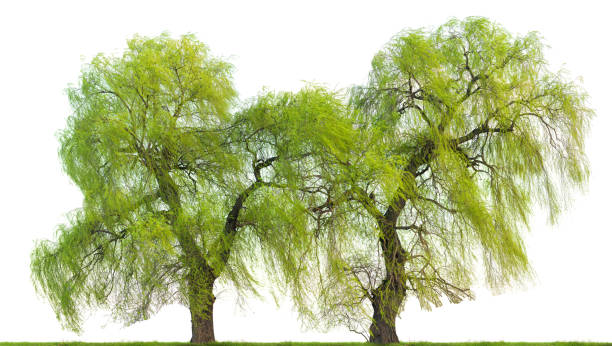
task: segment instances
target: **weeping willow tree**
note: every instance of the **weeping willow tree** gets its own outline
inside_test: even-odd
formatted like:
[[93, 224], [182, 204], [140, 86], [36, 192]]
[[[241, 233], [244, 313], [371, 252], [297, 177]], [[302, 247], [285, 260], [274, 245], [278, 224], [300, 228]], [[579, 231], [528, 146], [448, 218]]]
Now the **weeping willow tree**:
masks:
[[181, 301], [191, 309], [194, 341], [206, 334], [212, 337], [213, 282], [220, 272], [215, 263], [221, 261], [221, 248], [215, 244], [225, 237], [214, 228], [216, 220], [201, 218], [210, 211], [200, 201], [234, 179], [226, 172], [240, 167], [239, 157], [226, 149], [224, 134], [220, 129], [231, 120], [229, 110], [236, 95], [231, 82], [231, 65], [210, 57], [206, 47], [187, 35], [176, 41], [163, 35], [152, 39], [137, 37], [128, 41], [128, 48], [121, 57], [97, 56], [83, 69], [79, 85], [67, 90], [74, 113], [69, 117], [67, 127], [60, 135], [60, 156], [65, 170], [84, 195], [83, 207], [72, 213], [69, 222], [58, 229], [56, 242], [39, 242], [32, 255], [32, 275], [37, 288], [48, 299], [64, 326], [76, 331], [80, 329], [83, 311], [94, 306], [110, 307], [118, 318], [130, 323], [144, 319], [165, 304]]
[[550, 72], [543, 56], [543, 47], [537, 33], [515, 36], [485, 18], [469, 18], [463, 21], [452, 20], [435, 31], [412, 30], [399, 33], [374, 57], [367, 85], [352, 88], [350, 104], [354, 109], [355, 128], [360, 132], [361, 144], [355, 145], [347, 162], [335, 162], [338, 170], [346, 173], [334, 185], [344, 188], [334, 209], [326, 212], [345, 226], [341, 232], [352, 232], [346, 244], [328, 253], [328, 279], [322, 281], [322, 311], [330, 324], [343, 323], [378, 343], [398, 342], [395, 320], [408, 296], [416, 297], [424, 310], [441, 304], [445, 298], [453, 304], [474, 297], [470, 288], [474, 282], [476, 268], [483, 268], [489, 288], [497, 290], [522, 282], [532, 275], [522, 238], [535, 205], [547, 210], [552, 222], [567, 205], [569, 190], [584, 187], [589, 176], [583, 141], [593, 112], [585, 105], [586, 94], [562, 72]]
[[79, 86], [67, 89], [73, 112], [60, 136], [60, 157], [66, 172], [84, 194], [83, 207], [69, 214], [69, 221], [58, 229], [56, 241], [40, 241], [32, 253], [32, 277], [38, 292], [48, 299], [64, 327], [79, 332], [85, 311], [95, 308], [109, 309], [117, 319], [129, 324], [147, 318], [166, 304], [181, 303], [191, 310], [192, 342], [214, 341], [213, 310], [215, 284], [233, 285], [240, 293], [257, 293], [258, 284], [252, 271], [255, 254], [266, 255], [270, 270], [298, 286], [299, 264], [294, 257], [282, 255], [302, 248], [308, 225], [303, 216], [307, 207], [301, 200], [310, 188], [301, 182], [310, 181], [301, 165], [311, 165], [334, 153], [334, 143], [344, 143], [342, 127], [351, 125], [336, 117], [344, 108], [336, 95], [318, 87], [307, 87], [297, 93], [263, 94], [243, 111], [231, 114], [236, 98], [231, 79], [232, 65], [210, 56], [207, 48], [190, 35], [175, 39], [164, 35], [154, 38], [136, 37], [128, 42], [128, 48], [121, 57], [98, 56], [83, 68]]

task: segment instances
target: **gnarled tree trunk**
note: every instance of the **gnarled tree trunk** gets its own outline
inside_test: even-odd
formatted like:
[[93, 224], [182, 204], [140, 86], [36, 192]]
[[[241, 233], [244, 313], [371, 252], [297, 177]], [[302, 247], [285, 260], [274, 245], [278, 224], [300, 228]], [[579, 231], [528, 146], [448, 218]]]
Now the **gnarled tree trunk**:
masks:
[[378, 220], [378, 226], [380, 231], [379, 242], [380, 243], [385, 264], [386, 274], [384, 279], [380, 285], [372, 292], [371, 301], [373, 309], [372, 323], [370, 327], [370, 342], [379, 343], [390, 343], [399, 342], [396, 330], [395, 320], [398, 316], [406, 294], [406, 279], [405, 268], [406, 256], [395, 227], [400, 208], [391, 209], [391, 207], [384, 216], [385, 217]]
[[405, 296], [405, 288], [395, 286], [385, 279], [383, 283], [375, 290], [371, 301], [373, 309], [372, 323], [370, 326], [370, 337], [369, 341], [375, 343], [397, 343], [399, 340], [397, 335], [395, 321], [399, 313], [400, 308]]

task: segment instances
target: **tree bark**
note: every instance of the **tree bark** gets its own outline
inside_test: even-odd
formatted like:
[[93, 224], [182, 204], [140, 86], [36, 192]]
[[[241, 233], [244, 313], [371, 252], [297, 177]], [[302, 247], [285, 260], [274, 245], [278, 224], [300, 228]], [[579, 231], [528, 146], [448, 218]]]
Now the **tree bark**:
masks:
[[388, 299], [396, 300], [397, 297], [393, 297], [389, 296], [394, 292], [385, 292], [385, 298], [381, 297], [382, 290], [377, 289], [374, 296], [371, 301], [374, 313], [373, 314], [372, 323], [370, 326], [370, 335], [369, 342], [382, 344], [393, 343], [398, 343], [399, 341], [396, 330], [395, 320], [398, 314], [398, 306], [393, 307], [387, 300]]
[[404, 272], [402, 263], [402, 267], [401, 274], [399, 269], [391, 275], [388, 274], [381, 284], [373, 292], [371, 299], [373, 310], [372, 322], [370, 326], [370, 342], [386, 344], [399, 342], [396, 330], [396, 318], [397, 318], [406, 295], [406, 288], [404, 275], [400, 275]]
[[[361, 203], [376, 220], [379, 233], [379, 241], [382, 251], [386, 272], [383, 282], [373, 290], [370, 300], [374, 311], [370, 328], [370, 342], [379, 343], [390, 343], [399, 342], [397, 334], [395, 321], [400, 311], [407, 292], [405, 264], [407, 260], [406, 252], [403, 247], [396, 228], [398, 219], [407, 202], [407, 197], [410, 193], [405, 186], [401, 185], [396, 196], [392, 200], [384, 214], [377, 209], [373, 197], [366, 194], [364, 190], [356, 189], [356, 194]], [[419, 153], [411, 158], [403, 170], [404, 179], [409, 182], [417, 176], [417, 169], [422, 165], [431, 161], [434, 154], [435, 143], [429, 139], [423, 146]]]
[[217, 277], [212, 269], [205, 260], [194, 257], [189, 264], [190, 269], [187, 276], [189, 307], [191, 316], [192, 336], [190, 342], [195, 343], [206, 343], [215, 341], [213, 317], [213, 311], [214, 303], [216, 299], [213, 292], [214, 287], [214, 283]]
[[190, 305], [191, 318], [192, 334], [191, 343], [206, 343], [215, 341], [213, 317], [213, 306], [215, 298], [210, 291], [211, 296], [208, 301], [199, 306], [191, 307]]
[[[379, 219], [378, 224], [381, 233], [379, 239], [385, 264], [386, 273], [383, 282], [375, 289], [374, 289], [370, 298], [373, 309], [372, 323], [370, 327], [370, 337], [369, 341], [375, 343], [395, 343], [400, 342], [397, 335], [395, 321], [398, 316], [406, 294], [406, 277], [405, 268], [406, 256], [400, 240], [395, 228], [398, 212], [401, 208], [397, 208], [395, 213], [390, 208], [383, 218]], [[405, 201], [399, 203], [402, 208], [405, 202]]]
[[215, 300], [216, 299], [213, 293], [213, 287], [214, 279], [210, 280], [211, 278], [198, 279], [194, 281], [190, 280], [189, 297], [191, 319], [192, 333], [191, 343], [206, 343], [215, 341], [213, 317], [213, 308]]

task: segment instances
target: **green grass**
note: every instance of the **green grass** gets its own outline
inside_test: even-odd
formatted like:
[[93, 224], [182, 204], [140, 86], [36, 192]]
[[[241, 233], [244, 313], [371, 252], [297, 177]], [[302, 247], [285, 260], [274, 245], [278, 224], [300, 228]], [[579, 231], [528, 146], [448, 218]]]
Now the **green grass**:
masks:
[[[607, 345], [612, 345], [612, 343], [590, 342], [465, 342], [445, 343], [423, 342], [406, 342], [397, 344], [388, 344], [391, 345], [421, 346], [472, 346], [476, 345], [481, 346], [494, 346], [498, 345], [511, 346], [523, 346], [536, 345], [545, 346], [549, 345], [560, 346]], [[48, 342], [44, 343], [24, 342], [0, 342], [0, 346], [31, 346], [35, 345], [46, 346], [108, 346], [117, 345], [132, 346], [183, 345], [194, 345], [186, 342], [120, 342], [98, 343], [74, 342]], [[312, 345], [317, 346], [322, 345], [345, 346], [353, 346], [376, 345], [375, 344], [360, 342], [341, 342], [335, 343], [313, 342], [290, 342], [268, 343], [230, 342], [217, 342], [203, 345], [228, 346], [271, 346], [275, 345], [284, 346], [308, 346]]]

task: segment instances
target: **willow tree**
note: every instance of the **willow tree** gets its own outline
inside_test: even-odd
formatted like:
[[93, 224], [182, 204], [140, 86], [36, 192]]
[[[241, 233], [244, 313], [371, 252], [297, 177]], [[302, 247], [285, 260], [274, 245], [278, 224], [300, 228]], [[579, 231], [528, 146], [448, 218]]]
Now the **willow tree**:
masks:
[[[262, 95], [258, 104], [271, 104], [267, 112], [256, 112], [257, 106], [235, 114], [230, 113], [236, 94], [231, 81], [231, 65], [211, 56], [206, 47], [189, 35], [176, 40], [164, 35], [155, 38], [137, 37], [128, 41], [128, 48], [121, 57], [97, 56], [83, 69], [79, 85], [67, 89], [73, 112], [60, 136], [60, 155], [65, 171], [84, 194], [83, 207], [70, 214], [69, 221], [58, 229], [56, 241], [40, 241], [32, 254], [32, 277], [38, 291], [48, 299], [64, 327], [79, 331], [84, 311], [93, 308], [109, 308], [116, 318], [129, 324], [147, 318], [165, 305], [178, 302], [190, 308], [193, 342], [214, 341], [213, 317], [214, 289], [216, 284], [232, 285], [241, 293], [257, 292], [257, 283], [251, 269], [256, 246], [263, 249], [275, 271], [290, 276], [298, 275], [296, 262], [281, 254], [307, 242], [289, 242], [292, 237], [301, 238], [306, 225], [296, 213], [305, 211], [295, 193], [301, 179], [297, 169], [305, 158], [329, 152], [328, 144], [343, 141], [337, 133], [322, 126], [325, 122], [335, 124], [333, 117], [342, 106], [335, 95], [321, 88], [309, 87], [295, 94]], [[256, 207], [269, 209], [266, 214]]]
[[352, 222], [354, 229], [351, 250], [336, 253], [334, 281], [323, 289], [324, 311], [333, 323], [347, 322], [356, 329], [354, 317], [364, 311], [371, 313], [366, 334], [372, 342], [398, 342], [395, 321], [408, 297], [415, 296], [425, 310], [442, 304], [443, 298], [455, 303], [474, 296], [470, 289], [475, 279], [475, 268], [483, 266], [488, 286], [496, 290], [524, 281], [532, 274], [521, 233], [528, 228], [530, 216], [535, 205], [547, 210], [552, 222], [568, 203], [568, 191], [584, 186], [589, 176], [583, 141], [593, 112], [585, 105], [586, 94], [562, 72], [552, 73], [547, 67], [538, 35], [513, 36], [496, 24], [482, 18], [469, 18], [463, 21], [452, 20], [435, 31], [405, 31], [395, 37], [374, 57], [367, 85], [352, 88], [350, 103], [354, 108], [363, 143], [343, 168], [346, 173], [343, 211], [336, 216]]

